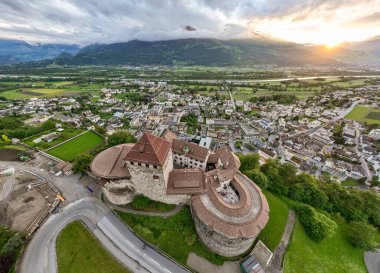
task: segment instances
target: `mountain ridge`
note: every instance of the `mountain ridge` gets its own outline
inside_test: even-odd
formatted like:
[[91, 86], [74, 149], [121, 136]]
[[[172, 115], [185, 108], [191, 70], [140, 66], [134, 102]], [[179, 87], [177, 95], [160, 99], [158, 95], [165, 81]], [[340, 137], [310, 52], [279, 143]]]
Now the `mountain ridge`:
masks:
[[43, 60], [56, 58], [64, 52], [72, 54], [76, 54], [82, 48], [78, 45], [72, 44], [73, 45], [67, 44], [51, 43], [47, 44], [37, 43], [35, 44], [20, 40], [0, 39], [0, 64], [9, 64], [21, 62], [25, 62]]

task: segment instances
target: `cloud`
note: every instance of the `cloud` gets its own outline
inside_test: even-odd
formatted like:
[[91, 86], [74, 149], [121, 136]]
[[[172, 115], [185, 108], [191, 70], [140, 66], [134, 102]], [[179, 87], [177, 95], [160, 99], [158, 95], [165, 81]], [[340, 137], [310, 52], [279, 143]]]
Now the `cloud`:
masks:
[[[363, 24], [365, 20], [370, 20], [371, 13], [380, 12], [380, 0], [307, 0], [301, 1], [295, 0], [175, 0], [47, 0], [0, 0], [1, 15], [0, 20], [0, 37], [42, 42], [56, 42], [86, 44], [97, 42], [102, 43], [107, 43], [137, 39], [146, 40], [156, 40], [201, 37], [226, 39], [233, 38], [245, 38], [256, 37], [266, 33], [275, 37], [286, 38], [281, 35], [281, 31], [292, 31], [291, 39], [298, 37], [302, 30], [307, 31], [318, 30], [317, 23], [325, 23], [330, 22], [337, 27], [351, 22], [353, 28]], [[368, 8], [361, 9], [361, 18], [355, 17], [357, 13], [351, 13], [351, 18], [341, 11], [349, 11], [360, 6]], [[197, 31], [187, 31], [186, 26], [190, 26]]]

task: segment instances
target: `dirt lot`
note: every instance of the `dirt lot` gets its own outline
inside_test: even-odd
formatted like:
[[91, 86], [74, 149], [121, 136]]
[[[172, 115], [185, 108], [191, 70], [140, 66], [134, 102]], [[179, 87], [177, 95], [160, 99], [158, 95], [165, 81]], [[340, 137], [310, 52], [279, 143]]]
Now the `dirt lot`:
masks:
[[52, 205], [56, 202], [56, 197], [54, 192], [46, 182], [31, 174], [26, 172], [23, 172], [14, 174], [14, 177], [16, 184], [14, 189], [5, 201], [0, 204], [0, 209], [4, 213], [0, 213], [5, 223], [12, 228], [12, 229], [29, 233], [42, 221], [43, 221], [52, 209]]
[[4, 149], [0, 149], [0, 160], [5, 161], [20, 161], [18, 155], [20, 152], [20, 151], [16, 149], [6, 148], [2, 148]]

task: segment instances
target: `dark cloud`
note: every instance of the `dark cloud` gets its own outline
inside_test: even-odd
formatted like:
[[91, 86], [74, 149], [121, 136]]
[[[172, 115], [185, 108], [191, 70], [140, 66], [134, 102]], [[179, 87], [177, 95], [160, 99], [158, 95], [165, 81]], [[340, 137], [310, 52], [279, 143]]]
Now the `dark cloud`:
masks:
[[[125, 41], [134, 39], [153, 40], [196, 37], [225, 38], [233, 38], [250, 37], [257, 33], [257, 29], [252, 29], [253, 21], [291, 16], [295, 22], [307, 19], [310, 14], [320, 10], [330, 11], [346, 5], [351, 5], [359, 0], [261, 0], [44, 0], [0, 0], [1, 15], [0, 20], [0, 38], [17, 38], [22, 37], [27, 40], [86, 44], [96, 42], [107, 42]], [[185, 26], [196, 26], [196, 31], [185, 31]], [[370, 19], [362, 18], [360, 23]], [[365, 0], [370, 3], [378, 0]]]

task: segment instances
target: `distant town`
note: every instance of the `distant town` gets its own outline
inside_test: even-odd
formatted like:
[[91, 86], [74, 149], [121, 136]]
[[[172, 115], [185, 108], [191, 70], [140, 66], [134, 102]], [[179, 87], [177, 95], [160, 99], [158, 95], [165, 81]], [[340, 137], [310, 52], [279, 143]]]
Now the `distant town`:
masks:
[[[50, 272], [75, 272], [71, 254], [67, 254], [78, 233], [86, 248], [72, 250], [83, 259], [94, 249], [106, 262], [103, 268], [112, 268], [113, 272], [260, 272], [300, 272], [316, 263], [315, 257], [320, 257], [331, 270], [337, 265], [333, 255], [321, 258], [323, 246], [346, 245], [334, 254], [349, 259], [351, 263], [339, 262], [338, 268], [355, 268], [353, 272], [376, 268], [376, 252], [379, 221], [377, 208], [380, 194], [380, 78], [375, 71], [352, 71], [279, 68], [262, 67], [253, 69], [211, 68], [121, 67], [70, 67], [47, 69], [43, 72], [30, 68], [20, 68], [25, 73], [0, 75], [0, 216], [10, 241], [17, 240], [6, 268], [17, 266], [20, 273], [42, 272], [43, 268], [51, 268]], [[315, 248], [308, 259], [302, 258], [305, 245]], [[86, 266], [91, 267], [92, 255]]]

